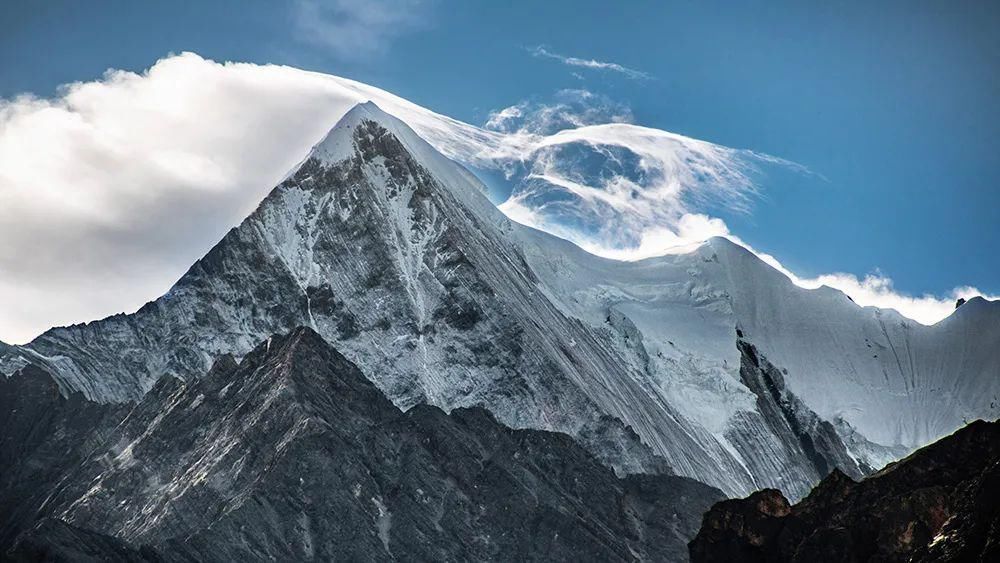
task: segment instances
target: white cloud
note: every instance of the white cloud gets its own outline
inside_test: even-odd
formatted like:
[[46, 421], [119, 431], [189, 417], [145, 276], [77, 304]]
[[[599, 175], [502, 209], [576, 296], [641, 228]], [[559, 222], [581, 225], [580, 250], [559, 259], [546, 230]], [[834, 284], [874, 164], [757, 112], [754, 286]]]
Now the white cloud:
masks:
[[247, 65], [218, 65], [190, 53], [161, 60], [145, 74], [111, 71], [100, 81], [67, 85], [57, 99], [18, 98], [0, 103], [0, 339], [22, 342], [52, 325], [88, 320], [124, 310], [133, 310], [164, 291], [229, 228], [240, 220], [353, 102], [363, 97], [323, 76], [283, 67]]
[[[101, 80], [66, 85], [54, 99], [26, 97], [0, 101], [0, 340], [24, 342], [51, 326], [85, 321], [136, 308], [161, 294], [232, 226], [236, 225], [353, 104], [370, 99], [405, 121], [443, 153], [470, 166], [507, 170], [520, 187], [501, 208], [516, 220], [541, 227], [605, 256], [628, 260], [655, 255], [710, 236], [729, 233], [723, 221], [697, 211], [699, 200], [737, 207], [746, 206], [754, 191], [751, 168], [761, 156], [627, 123], [596, 123], [630, 115], [603, 99], [577, 92], [563, 100], [564, 109], [554, 113], [530, 104], [497, 112], [498, 120], [522, 119], [501, 130], [482, 129], [432, 112], [379, 89], [345, 79], [286, 67], [212, 62], [190, 53], [164, 58], [143, 74], [110, 70]], [[863, 305], [876, 298], [919, 320], [943, 315], [945, 299], [900, 297], [888, 284], [847, 278], [833, 280]], [[572, 102], [587, 98], [605, 109], [571, 116]]]
[[552, 52], [543, 46], [537, 46], [527, 50], [535, 57], [557, 60], [566, 65], [576, 67], [619, 73], [630, 79], [637, 79], [644, 80], [653, 78], [648, 73], [626, 67], [617, 63], [567, 56]]
[[[655, 129], [624, 123], [605, 123], [564, 128], [550, 135], [532, 135], [519, 128], [510, 138], [521, 139], [519, 160], [506, 162], [506, 169], [513, 187], [510, 200], [500, 206], [506, 212], [515, 206], [530, 208], [546, 230], [555, 232], [557, 226], [562, 226], [561, 235], [597, 254], [618, 257], [645, 257], [656, 253], [654, 241], [666, 241], [665, 232], [677, 233], [704, 204], [746, 211], [756, 191], [757, 166], [775, 159], [762, 160], [755, 153], [724, 147]], [[490, 119], [497, 121], [507, 108]], [[573, 123], [572, 119], [563, 116], [563, 121]]]
[[619, 260], [631, 261], [669, 254], [679, 254], [689, 252], [693, 247], [710, 238], [720, 236], [731, 238], [728, 228], [723, 220], [698, 213], [684, 213], [672, 227], [652, 228], [643, 232], [636, 246], [627, 248], [607, 248], [591, 243], [585, 243], [582, 247], [592, 253]]
[[395, 37], [423, 26], [426, 22], [426, 9], [431, 0], [293, 0], [293, 21], [301, 38], [307, 41], [327, 48], [338, 58], [356, 60], [383, 53]]
[[566, 89], [556, 92], [552, 101], [543, 102], [535, 101], [524, 101], [509, 107], [490, 112], [484, 127], [490, 130], [511, 134], [530, 135], [549, 135], [565, 130], [590, 125], [610, 123], [634, 123], [634, 117], [630, 108], [603, 95], [580, 89]]
[[825, 274], [814, 278], [800, 278], [781, 266], [777, 261], [772, 259], [769, 263], [788, 275], [798, 286], [814, 289], [825, 285], [839, 290], [850, 296], [857, 304], [895, 310], [907, 317], [927, 325], [933, 324], [945, 318], [953, 312], [959, 298], [968, 299], [977, 295], [992, 300], [1000, 299], [1000, 295], [989, 295], [976, 288], [967, 286], [956, 287], [943, 296], [930, 295], [912, 296], [896, 291], [892, 279], [879, 274], [869, 274], [862, 278], [846, 273]]

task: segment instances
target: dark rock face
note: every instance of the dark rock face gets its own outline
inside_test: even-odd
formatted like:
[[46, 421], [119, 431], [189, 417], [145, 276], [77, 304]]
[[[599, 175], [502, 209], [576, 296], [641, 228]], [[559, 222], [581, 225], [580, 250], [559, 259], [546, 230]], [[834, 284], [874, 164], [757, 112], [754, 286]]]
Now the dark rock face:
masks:
[[719, 502], [705, 515], [701, 530], [689, 546], [693, 562], [749, 561], [754, 562], [877, 561], [1000, 561], [1000, 422], [976, 422], [857, 483], [836, 469], [801, 502], [793, 506], [776, 490], [762, 490], [745, 499]]
[[[719, 561], [764, 561], [761, 552], [765, 543], [779, 534], [791, 509], [787, 500], [780, 491], [773, 489], [765, 489], [754, 493], [745, 499], [736, 499], [723, 501], [715, 505], [707, 515], [696, 541], [702, 543], [691, 543], [692, 560]], [[707, 552], [703, 547], [706, 542], [705, 537], [711, 537], [710, 548]]]
[[109, 434], [113, 427], [127, 411], [128, 405], [101, 405], [87, 401], [77, 392], [65, 398], [51, 376], [34, 366], [29, 365], [8, 377], [0, 377], [0, 508], [0, 545], [8, 544], [24, 522], [32, 520], [35, 509], [44, 503], [50, 491], [49, 487], [73, 468]]
[[[5, 498], [15, 498], [16, 514], [9, 518], [0, 552], [15, 560], [59, 559], [170, 560], [637, 560], [683, 560], [702, 513], [723, 494], [690, 479], [670, 475], [618, 477], [565, 434], [509, 429], [482, 408], [455, 409], [451, 414], [425, 404], [401, 412], [359, 370], [310, 329], [300, 328], [285, 336], [271, 337], [237, 363], [230, 355], [218, 358], [208, 375], [185, 382], [165, 377], [136, 405], [114, 406], [91, 404], [76, 396], [63, 400], [43, 372], [29, 370], [10, 379], [0, 395], [6, 408], [48, 400], [51, 421], [42, 426], [19, 423], [3, 427]], [[62, 447], [71, 455], [31, 482], [32, 495], [25, 495], [6, 475], [25, 475], [43, 453], [24, 456], [12, 453], [45, 449]], [[47, 431], [77, 425], [70, 432]]]
[[118, 539], [91, 531], [78, 528], [57, 519], [45, 518], [19, 538], [16, 548], [6, 553], [4, 560], [18, 563], [41, 562], [39, 561], [72, 563], [107, 561], [119, 563], [156, 563], [167, 560], [148, 547], [135, 548]]
[[994, 462], [978, 478], [966, 483], [958, 493], [959, 497], [954, 515], [946, 521], [930, 544], [918, 549], [914, 559], [921, 561], [1000, 561], [1000, 478], [1000, 462]]
[[[769, 431], [761, 434], [777, 438], [770, 442], [758, 441], [761, 448], [771, 448], [769, 455], [755, 458], [749, 455], [744, 457], [755, 462], [767, 461], [773, 465], [757, 469], [762, 473], [766, 472], [777, 476], [777, 484], [795, 500], [804, 496], [810, 491], [804, 483], [815, 483], [836, 468], [857, 479], [866, 474], [849, 452], [833, 425], [823, 420], [787, 389], [781, 370], [769, 362], [751, 343], [739, 338], [737, 344], [741, 354], [740, 378], [742, 383], [756, 395], [759, 415], [749, 413], [742, 415], [748, 419], [746, 426], [751, 427], [755, 424], [764, 424]], [[808, 460], [804, 465], [797, 460]]]

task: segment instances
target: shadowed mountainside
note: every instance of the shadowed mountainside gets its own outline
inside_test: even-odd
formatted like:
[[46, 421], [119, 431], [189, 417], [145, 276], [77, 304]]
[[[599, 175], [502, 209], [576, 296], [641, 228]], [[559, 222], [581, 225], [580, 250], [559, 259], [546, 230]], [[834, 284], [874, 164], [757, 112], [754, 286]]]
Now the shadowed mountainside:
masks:
[[[47, 374], [30, 366], [6, 380], [2, 395], [17, 422], [3, 426], [4, 476], [3, 505], [18, 507], [3, 520], [2, 551], [15, 560], [45, 556], [119, 558], [126, 560], [542, 560], [682, 560], [701, 514], [723, 495], [717, 490], [684, 477], [641, 475], [619, 478], [565, 434], [506, 428], [481, 408], [457, 409], [449, 415], [434, 406], [418, 405], [403, 413], [354, 366], [308, 327], [262, 342], [239, 363], [223, 355], [207, 375], [187, 382], [165, 377], [137, 404], [107, 405], [88, 402], [78, 395], [65, 399]], [[66, 452], [57, 463], [51, 456], [56, 451]]]

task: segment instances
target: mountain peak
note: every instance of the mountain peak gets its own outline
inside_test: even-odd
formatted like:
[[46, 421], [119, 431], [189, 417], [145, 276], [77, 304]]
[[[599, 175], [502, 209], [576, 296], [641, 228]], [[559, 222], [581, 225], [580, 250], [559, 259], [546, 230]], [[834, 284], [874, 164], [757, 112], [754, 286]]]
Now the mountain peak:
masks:
[[357, 128], [366, 122], [375, 122], [393, 135], [411, 151], [418, 137], [408, 126], [397, 118], [385, 112], [373, 102], [367, 101], [354, 106], [344, 114], [327, 134], [310, 152], [310, 156], [328, 163], [335, 163], [351, 157], [355, 152], [355, 139]]
[[311, 328], [304, 326], [298, 326], [287, 333], [273, 335], [262, 342], [249, 353], [241, 364], [246, 363], [254, 365], [262, 365], [270, 360], [303, 356], [312, 356], [321, 357], [328, 361], [333, 361], [337, 363], [347, 363], [346, 359], [338, 352], [319, 334]]
[[341, 117], [327, 136], [335, 131], [344, 130], [352, 130], [366, 120], [377, 122], [387, 128], [391, 128], [398, 123], [402, 123], [398, 119], [382, 110], [378, 105], [371, 101], [367, 101], [355, 105]]
[[[421, 166], [441, 185], [449, 189], [467, 207], [494, 223], [504, 221], [502, 213], [487, 199], [485, 185], [464, 167], [445, 156], [422, 138], [408, 125], [397, 117], [386, 112], [372, 101], [357, 104], [345, 113], [321, 141], [314, 146], [306, 158], [287, 175], [286, 179], [292, 177], [304, 163], [313, 160], [325, 165], [333, 165], [354, 157], [360, 152], [373, 156], [388, 156], [377, 152], [398, 143], [408, 155]], [[385, 145], [386, 136], [393, 138]]]
[[963, 304], [964, 313], [969, 315], [968, 311], [988, 312], [992, 309], [1000, 308], [1000, 300], [990, 300], [980, 295], [976, 295], [965, 300]]

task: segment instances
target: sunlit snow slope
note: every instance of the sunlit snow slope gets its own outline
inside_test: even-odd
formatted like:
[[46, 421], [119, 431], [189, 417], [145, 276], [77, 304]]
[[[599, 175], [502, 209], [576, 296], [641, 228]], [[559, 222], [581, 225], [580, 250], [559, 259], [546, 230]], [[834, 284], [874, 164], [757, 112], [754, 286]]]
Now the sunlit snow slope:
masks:
[[740, 496], [762, 487], [776, 487], [797, 498], [835, 466], [855, 477], [955, 428], [967, 417], [995, 418], [1000, 358], [1000, 311], [997, 304], [974, 299], [941, 324], [926, 328], [889, 312], [860, 308], [836, 290], [803, 290], [745, 250], [724, 239], [713, 239], [682, 254], [626, 263], [596, 257], [561, 239], [511, 222], [488, 201], [480, 181], [419, 138], [407, 125], [370, 103], [354, 107], [241, 225], [233, 230], [162, 297], [132, 314], [49, 331], [25, 346], [0, 354], [4, 373], [32, 361], [55, 373], [62, 386], [104, 401], [131, 400], [143, 394], [164, 374], [188, 377], [204, 372], [218, 353], [245, 354], [259, 339], [301, 325], [312, 326], [356, 364], [401, 408], [428, 402], [445, 408], [485, 405], [506, 425], [564, 431], [621, 472], [674, 470]]
[[[627, 263], [599, 259], [566, 244], [560, 260], [551, 260], [547, 251], [531, 262], [566, 309], [594, 324], [605, 319], [610, 309], [628, 317], [642, 335], [647, 354], [666, 366], [656, 371], [669, 375], [667, 390], [690, 415], [716, 431], [740, 403], [730, 388], [740, 359], [731, 334], [734, 326], [772, 362], [785, 371], [788, 389], [821, 417], [834, 422], [844, 421], [877, 444], [911, 449], [936, 440], [974, 418], [997, 418], [1000, 404], [1000, 303], [975, 297], [933, 327], [918, 323], [889, 310], [858, 306], [840, 291], [825, 287], [814, 290], [802, 289], [744, 248], [723, 238], [714, 238], [686, 253]], [[677, 374], [688, 372], [696, 375], [689, 382]], [[675, 364], [688, 364], [689, 371]]]

